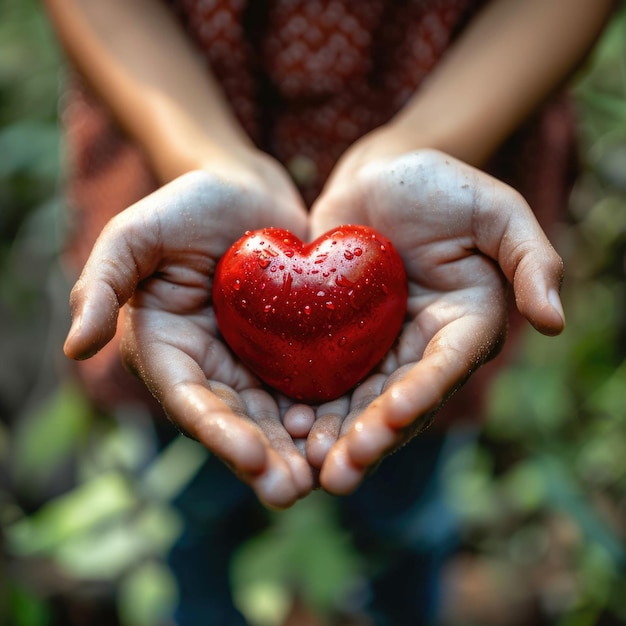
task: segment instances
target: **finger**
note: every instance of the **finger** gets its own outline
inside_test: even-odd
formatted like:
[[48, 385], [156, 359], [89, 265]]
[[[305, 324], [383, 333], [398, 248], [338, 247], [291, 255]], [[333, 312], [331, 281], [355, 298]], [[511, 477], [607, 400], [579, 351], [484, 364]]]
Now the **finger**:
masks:
[[427, 426], [435, 413], [456, 388], [462, 385], [472, 372], [496, 350], [502, 339], [503, 320], [490, 320], [486, 315], [479, 313], [465, 315], [450, 323], [430, 341], [420, 361], [403, 366], [389, 378], [381, 395], [371, 401], [347, 432], [328, 453], [320, 474], [320, 481], [323, 488], [338, 495], [349, 493], [355, 489], [366, 474], [369, 468]]
[[299, 495], [289, 467], [280, 459], [267, 442], [266, 435], [256, 423], [248, 418], [246, 405], [233, 390], [220, 383], [211, 383], [209, 387], [193, 383], [179, 384], [167, 393], [164, 407], [170, 418], [186, 432], [225, 462], [241, 480], [250, 486], [264, 505], [274, 509], [284, 509], [295, 503]]
[[492, 186], [482, 184], [477, 201], [478, 212], [474, 224], [474, 236], [479, 249], [497, 261], [507, 278], [513, 285], [517, 307], [536, 329], [544, 334], [551, 335], [559, 334], [564, 329], [565, 319], [559, 294], [563, 276], [563, 262], [544, 233], [527, 203], [516, 191], [495, 182]]
[[307, 437], [315, 421], [315, 412], [313, 408], [307, 405], [301, 404], [294, 404], [286, 409], [283, 419], [283, 425], [287, 432], [294, 438], [298, 438], [303, 439]]
[[318, 417], [307, 440], [307, 458], [313, 467], [321, 468], [328, 453], [339, 438], [350, 430], [354, 422], [373, 399], [379, 395], [386, 379], [383, 374], [374, 374], [357, 386], [351, 396], [346, 396], [320, 406], [317, 411]]
[[[82, 272], [70, 295], [70, 306], [72, 318], [72, 324], [64, 346], [65, 353], [69, 358], [82, 359], [92, 356], [111, 340], [115, 334], [120, 308], [129, 299], [143, 274], [138, 264], [143, 258], [140, 250], [148, 250], [146, 245], [137, 246], [134, 254], [130, 247], [128, 238], [118, 226], [119, 222], [111, 222], [98, 239]], [[143, 233], [144, 242], [147, 233]]]
[[[102, 231], [94, 246], [79, 278], [70, 295], [70, 305], [72, 316], [72, 323], [64, 348], [68, 357], [80, 359], [88, 358], [108, 343], [115, 333], [120, 308], [130, 299], [140, 281], [151, 275], [156, 269], [163, 255], [162, 224], [159, 216], [167, 212], [167, 207], [177, 201], [178, 184], [162, 188], [113, 218]], [[173, 237], [172, 229], [168, 229], [168, 236]]]
[[342, 424], [349, 410], [350, 401], [347, 395], [333, 401], [325, 403], [319, 406], [316, 413], [316, 419], [309, 432], [306, 443], [306, 456], [310, 464], [317, 469], [321, 468], [325, 458], [328, 452], [337, 440], [340, 433]]
[[[311, 210], [310, 219], [310, 236], [311, 240], [315, 239], [339, 225], [357, 222], [358, 223], [363, 223], [363, 218], [356, 217], [362, 213], [357, 205], [358, 201], [358, 195], [353, 193], [348, 193], [344, 190], [335, 188], [330, 185], [320, 196], [315, 202]], [[353, 192], [354, 188], [349, 190]]]
[[[163, 407], [169, 418], [180, 430], [199, 441], [226, 463], [241, 480], [252, 487], [261, 501], [267, 506], [274, 508], [284, 508], [294, 503], [299, 496], [299, 488], [295, 485], [290, 468], [273, 449], [266, 432], [250, 416], [250, 410], [258, 418], [266, 407], [250, 398], [247, 402], [231, 386], [215, 381], [208, 381], [196, 359], [176, 346], [167, 343], [154, 331], [127, 333], [121, 348], [123, 360], [144, 382]], [[141, 329], [152, 328], [150, 324], [137, 324]], [[127, 323], [137, 322], [131, 315]], [[277, 409], [274, 405], [275, 420], [278, 421]]]
[[[336, 495], [346, 495], [353, 492], [365, 478], [370, 468], [381, 460], [386, 454], [399, 447], [409, 438], [407, 428], [399, 425], [411, 419], [398, 411], [393, 417], [396, 423], [390, 423], [386, 418], [385, 413], [388, 401], [385, 395], [395, 389], [393, 385], [379, 398], [372, 401], [354, 421], [348, 433], [339, 439], [329, 452], [320, 473], [320, 483], [323, 488]], [[390, 382], [408, 375], [415, 365], [407, 365], [396, 372]], [[419, 412], [419, 406], [416, 402], [414, 409]], [[439, 405], [438, 400], [433, 400], [432, 404]]]
[[162, 404], [167, 415], [180, 430], [203, 445], [230, 466], [244, 482], [250, 483], [256, 478], [266, 473], [268, 468], [268, 448], [260, 431], [255, 424], [246, 419], [245, 406], [232, 389], [220, 383], [205, 384], [193, 381], [176, 384], [163, 395], [166, 399]]
[[[172, 265], [179, 267], [178, 282], [186, 283], [189, 273], [207, 276], [216, 261], [231, 243], [243, 234], [237, 211], [246, 210], [247, 228], [258, 228], [278, 220], [276, 208], [270, 202], [262, 206], [247, 192], [204, 172], [190, 172], [147, 196], [112, 219], [103, 230], [96, 242], [70, 298], [73, 322], [65, 344], [66, 354], [72, 358], [87, 358], [99, 350], [114, 336], [120, 307], [131, 297], [140, 281], [146, 279], [163, 265], [171, 270]], [[302, 230], [303, 217], [294, 209], [295, 218], [286, 220], [292, 227]], [[231, 219], [224, 220], [224, 207], [228, 208]], [[186, 263], [170, 263], [185, 258]], [[184, 267], [184, 273], [180, 276], [180, 267]]]
[[260, 389], [252, 389], [241, 392], [241, 397], [245, 404], [247, 414], [259, 427], [269, 442], [270, 446], [268, 457], [271, 472], [266, 476], [259, 477], [253, 484], [254, 488], [265, 500], [280, 504], [281, 508], [291, 505], [295, 500], [308, 494], [313, 489], [313, 476], [308, 463], [281, 422], [276, 402], [268, 393]]

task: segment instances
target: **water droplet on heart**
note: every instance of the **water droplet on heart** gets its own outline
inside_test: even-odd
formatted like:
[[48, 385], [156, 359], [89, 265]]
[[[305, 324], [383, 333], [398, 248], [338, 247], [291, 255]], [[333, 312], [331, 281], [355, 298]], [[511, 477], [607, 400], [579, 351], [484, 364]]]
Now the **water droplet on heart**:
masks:
[[386, 248], [384, 244], [380, 244], [380, 248], [381, 252], [386, 252]]
[[323, 277], [325, 277], [325, 278], [329, 276], [330, 272], [326, 271], [322, 273]]
[[354, 258], [354, 254], [350, 251], [345, 249], [343, 257], [347, 259], [347, 260], [351, 260]]
[[240, 303], [241, 307], [243, 308], [247, 308], [248, 304], [247, 300], [246, 299], [242, 299]]
[[365, 325], [365, 320], [360, 320], [358, 324], [358, 327], [361, 329], [363, 329]]
[[270, 265], [271, 261], [266, 257], [259, 257], [258, 262], [258, 263], [261, 268], [261, 269], [265, 269]]
[[270, 270], [271, 272], [275, 272], [277, 271], [277, 267], [275, 265], [271, 267]]
[[351, 287], [355, 284], [341, 273], [340, 275], [336, 277], [335, 282], [338, 286], [345, 287]]
[[316, 296], [319, 297], [324, 297], [326, 295], [325, 292], [320, 290], [320, 291], [317, 292]]
[[352, 308], [359, 311], [360, 307], [356, 301], [354, 291], [350, 290], [348, 294], [349, 298], [349, 302]]
[[269, 313], [272, 309], [272, 305], [270, 304], [266, 304], [263, 309], [265, 313]]
[[341, 347], [345, 346], [347, 342], [347, 338], [346, 336], [342, 336], [338, 341], [338, 346]]
[[234, 283], [233, 284], [233, 288], [235, 291], [239, 291], [241, 287], [241, 283], [239, 279], [236, 279]]
[[283, 382], [286, 384], [290, 384], [292, 380], [291, 377], [287, 376], [286, 375], [283, 379]]
[[389, 290], [385, 283], [381, 284], [381, 288], [384, 293], [387, 294], [389, 293]]
[[357, 248], [354, 249], [354, 255], [359, 256], [363, 255], [362, 254], [362, 249], [357, 247]]
[[283, 270], [285, 269], [285, 266], [281, 264], [282, 265], [279, 265], [278, 269], [282, 271]]
[[[287, 272], [286, 271], [283, 275], [283, 291], [288, 292], [292, 289], [291, 288], [293, 280], [291, 273]], [[274, 297], [277, 298], [277, 296]]]
[[305, 305], [303, 309], [305, 314], [308, 315], [312, 314], [311, 313], [311, 307], [309, 305]]
[[[288, 258], [292, 258], [293, 257], [295, 253], [294, 250], [289, 249], [284, 252], [284, 253]], [[288, 240], [285, 240], [285, 243], [289, 243]]]
[[299, 267], [295, 267], [293, 268], [294, 272], [295, 272], [300, 275], [303, 273], [303, 269]]
[[317, 255], [315, 260], [314, 262], [315, 264], [319, 264], [323, 263], [326, 259], [328, 255], [327, 253], [321, 253]]
[[331, 301], [327, 301], [325, 304], [326, 308], [330, 310], [334, 310], [335, 308], [335, 304]]

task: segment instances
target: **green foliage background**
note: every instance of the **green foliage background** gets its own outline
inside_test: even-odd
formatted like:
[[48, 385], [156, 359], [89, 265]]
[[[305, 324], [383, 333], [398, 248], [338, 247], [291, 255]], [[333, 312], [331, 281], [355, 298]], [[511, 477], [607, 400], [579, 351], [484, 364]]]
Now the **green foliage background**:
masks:
[[[125, 626], [164, 625], [177, 592], [163, 558], [181, 530], [181, 521], [169, 503], [201, 465], [206, 453], [183, 438], [156, 456], [154, 432], [144, 415], [97, 415], [72, 382], [60, 347], [68, 325], [67, 286], [56, 258], [63, 238], [62, 169], [57, 113], [62, 61], [39, 4], [33, 0], [0, 0], [0, 396], [0, 624], [38, 626], [121, 622]], [[467, 626], [474, 623], [520, 624], [514, 611], [530, 597], [545, 623], [573, 626], [626, 623], [626, 308], [626, 9], [620, 10], [572, 88], [580, 115], [582, 173], [572, 197], [569, 220], [561, 225], [554, 242], [567, 263], [564, 297], [569, 326], [560, 338], [544, 338], [529, 330], [514, 362], [502, 371], [492, 389], [486, 426], [480, 440], [458, 452], [447, 468], [447, 495], [463, 519], [463, 546], [449, 574], [457, 608], [444, 610], [445, 623]], [[339, 591], [359, 576], [363, 564], [337, 527], [327, 501], [321, 494], [276, 517], [277, 529], [260, 536], [239, 554], [232, 573], [239, 604], [255, 625], [279, 624], [289, 606], [290, 581], [297, 577], [306, 601], [321, 615], [336, 603]], [[458, 608], [469, 594], [482, 612], [471, 616]]]

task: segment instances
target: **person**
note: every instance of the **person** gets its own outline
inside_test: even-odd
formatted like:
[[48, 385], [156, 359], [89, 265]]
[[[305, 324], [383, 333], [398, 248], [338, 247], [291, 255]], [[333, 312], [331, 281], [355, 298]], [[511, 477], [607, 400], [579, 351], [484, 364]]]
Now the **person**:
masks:
[[[179, 623], [240, 623], [224, 581], [229, 554], [251, 529], [224, 521], [245, 518], [258, 501], [269, 508], [287, 508], [319, 486], [342, 500], [359, 546], [388, 553], [387, 570], [374, 581], [371, 613], [380, 624], [423, 623], [432, 603], [414, 590], [423, 588], [417, 573], [437, 560], [409, 543], [407, 517], [427, 492], [444, 443], [441, 424], [475, 416], [490, 370], [485, 364], [501, 350], [508, 327], [510, 287], [518, 310], [540, 333], [559, 334], [565, 325], [559, 294], [563, 266], [543, 229], [556, 219], [567, 198], [572, 151], [571, 111], [558, 92], [592, 47], [613, 9], [610, 0], [490, 0], [351, 1], [137, 0], [45, 0], [48, 13], [76, 71], [66, 96], [63, 117], [67, 133], [70, 175], [68, 183], [74, 229], [65, 258], [69, 273], [79, 276], [71, 296], [72, 324], [64, 347], [96, 401], [105, 404], [147, 398], [123, 371], [122, 361], [143, 383], [178, 429], [202, 443], [224, 463], [212, 463], [180, 504], [189, 522], [186, 537], [175, 554], [182, 591]], [[210, 280], [217, 260], [243, 232], [271, 225], [286, 228], [305, 241], [343, 223], [369, 224], [391, 239], [403, 258], [410, 286], [407, 321], [394, 347], [375, 371], [346, 396], [314, 407], [297, 403], [264, 387], [222, 343], [211, 307]], [[190, 566], [199, 545], [212, 539], [212, 558]], [[200, 500], [209, 501], [202, 516], [196, 511]]]

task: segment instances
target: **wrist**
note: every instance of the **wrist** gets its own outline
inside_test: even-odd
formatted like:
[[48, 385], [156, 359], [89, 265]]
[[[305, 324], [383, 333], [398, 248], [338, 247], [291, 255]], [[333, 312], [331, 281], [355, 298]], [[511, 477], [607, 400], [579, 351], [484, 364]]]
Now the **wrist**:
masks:
[[213, 128], [206, 128], [171, 103], [165, 102], [158, 105], [153, 104], [147, 112], [143, 127], [136, 128], [138, 141], [143, 147], [159, 181], [164, 184], [190, 171], [201, 169], [210, 169], [214, 166], [244, 168], [254, 160], [254, 155], [257, 151], [252, 142], [242, 130], [235, 126], [217, 125]]

